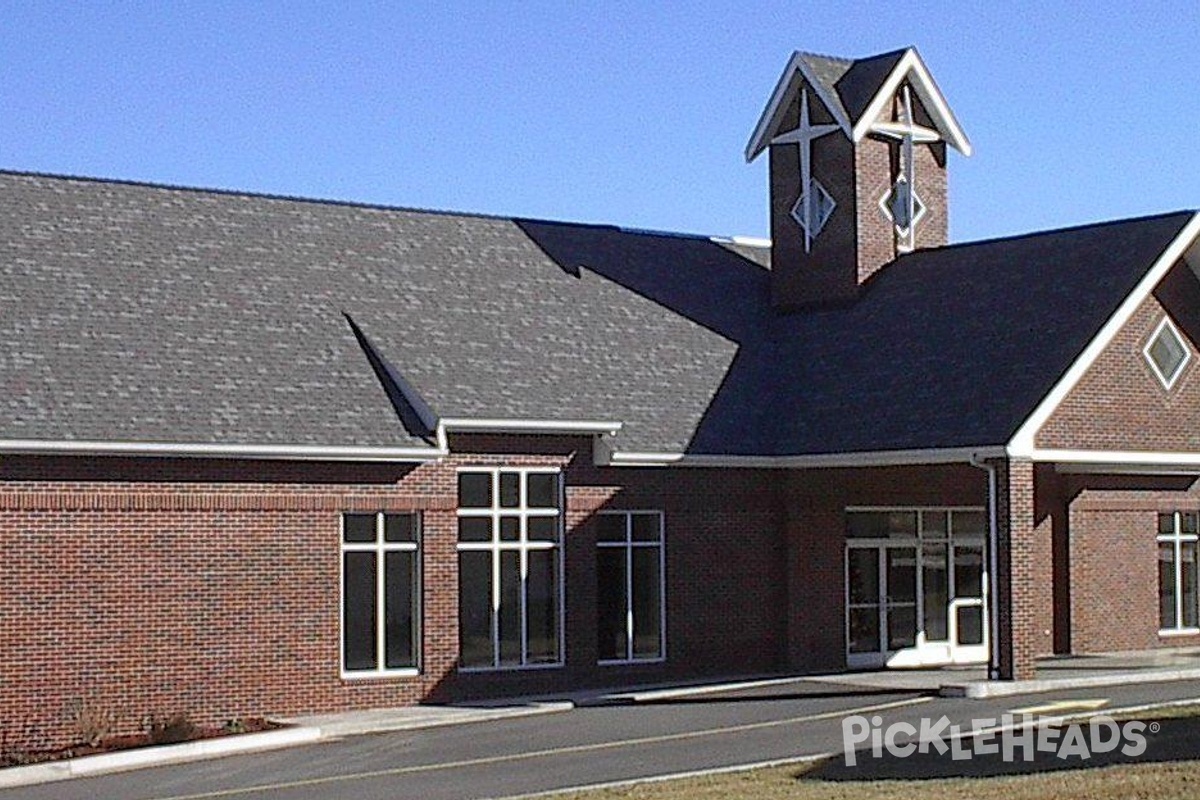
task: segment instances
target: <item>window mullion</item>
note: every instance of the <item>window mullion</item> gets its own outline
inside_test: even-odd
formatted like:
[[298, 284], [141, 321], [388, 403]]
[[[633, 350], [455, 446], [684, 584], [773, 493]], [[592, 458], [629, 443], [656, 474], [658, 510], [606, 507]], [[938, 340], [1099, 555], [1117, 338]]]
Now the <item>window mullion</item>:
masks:
[[1178, 511], [1174, 515], [1173, 547], [1175, 560], [1175, 595], [1176, 629], [1183, 629], [1182, 564], [1181, 519]]
[[383, 544], [385, 524], [383, 512], [377, 512], [376, 517], [376, 541], [373, 549], [376, 566], [376, 578], [377, 582], [376, 593], [376, 669], [381, 671], [386, 668], [386, 655], [385, 651], [386, 641], [385, 574], [385, 559], [383, 555]]

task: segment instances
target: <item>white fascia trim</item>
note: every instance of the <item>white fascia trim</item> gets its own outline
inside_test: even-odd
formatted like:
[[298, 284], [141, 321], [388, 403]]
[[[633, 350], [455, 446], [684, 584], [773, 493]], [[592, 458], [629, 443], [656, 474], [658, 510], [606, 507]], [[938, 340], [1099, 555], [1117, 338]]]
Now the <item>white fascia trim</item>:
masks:
[[1196, 213], [1158, 258], [1109, 320], [1078, 357], [1059, 381], [1042, 400], [1013, 436], [1007, 446], [1008, 454], [1013, 457], [1030, 458], [1036, 450], [1035, 439], [1038, 432], [1088, 370], [1176, 262], [1183, 257], [1200, 234], [1200, 213]]
[[529, 434], [553, 434], [615, 436], [622, 428], [624, 423], [615, 421], [563, 420], [460, 418], [443, 418], [438, 422], [436, 433], [439, 449], [448, 451], [447, 436], [448, 432], [475, 432]]
[[1059, 472], [1097, 473], [1124, 470], [1139, 472], [1171, 472], [1185, 474], [1193, 474], [1200, 471], [1200, 453], [1149, 451], [1113, 451], [1057, 449], [1034, 449], [1028, 456], [1033, 462], [1054, 462]]
[[419, 448], [357, 447], [294, 445], [272, 445], [73, 441], [0, 440], [0, 455], [128, 456], [147, 457], [226, 458], [280, 460], [406, 462], [427, 462], [446, 456], [446, 452], [431, 447]]
[[928, 465], [958, 463], [969, 463], [972, 458], [996, 458], [1005, 456], [1004, 446], [974, 447], [819, 454], [795, 456], [749, 456], [693, 455], [674, 453], [613, 452], [606, 463], [611, 466], [666, 466], [756, 468], [823, 468]]
[[972, 147], [942, 93], [917, 52], [910, 48], [897, 64], [851, 132], [851, 139], [857, 143], [867, 135], [886, 104], [895, 93], [899, 85], [910, 72], [914, 75], [913, 87], [933, 117], [935, 123], [947, 142], [966, 156], [971, 156]]
[[851, 125], [840, 109], [840, 102], [835, 102], [828, 94], [822, 82], [815, 79], [799, 51], [795, 51], [784, 70], [758, 122], [745, 150], [745, 159], [749, 164], [769, 145], [769, 141], [775, 132], [776, 116], [786, 97], [788, 88], [795, 73], [799, 71], [838, 125], [847, 136], [851, 136]]

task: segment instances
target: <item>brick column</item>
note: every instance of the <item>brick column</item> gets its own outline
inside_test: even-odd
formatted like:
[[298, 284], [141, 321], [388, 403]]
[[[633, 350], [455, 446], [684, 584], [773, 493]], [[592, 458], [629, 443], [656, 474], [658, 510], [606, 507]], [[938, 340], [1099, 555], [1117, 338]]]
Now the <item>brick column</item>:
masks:
[[999, 655], [999, 678], [1003, 680], [1026, 680], [1034, 678], [1037, 649], [1037, 607], [1035, 591], [1036, 569], [1034, 487], [1034, 471], [1032, 462], [1019, 460], [1001, 460], [994, 463], [997, 470], [997, 503], [998, 563], [994, 565], [992, 579], [996, 582], [999, 620], [999, 635], [993, 644]]

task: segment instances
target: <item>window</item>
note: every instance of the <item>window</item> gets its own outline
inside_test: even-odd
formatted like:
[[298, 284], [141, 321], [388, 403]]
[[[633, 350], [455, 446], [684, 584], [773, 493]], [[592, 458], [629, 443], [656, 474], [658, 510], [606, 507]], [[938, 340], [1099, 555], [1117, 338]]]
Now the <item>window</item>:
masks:
[[419, 517], [415, 514], [369, 513], [347, 513], [342, 516], [341, 558], [342, 588], [342, 662], [344, 674], [356, 676], [385, 674], [397, 671], [412, 673], [417, 669], [420, 647], [420, 611]]
[[1157, 542], [1158, 548], [1160, 610], [1160, 627], [1162, 633], [1199, 632], [1198, 627], [1197, 566], [1198, 515], [1194, 512], [1159, 513]]
[[1189, 349], [1169, 318], [1164, 318], [1151, 338], [1144, 351], [1144, 355], [1165, 388], [1170, 389], [1178, 378], [1191, 356]]
[[562, 497], [560, 474], [556, 469], [471, 469], [458, 472], [458, 538], [459, 574], [460, 666], [470, 669], [508, 668], [561, 665], [561, 551]]
[[660, 660], [664, 657], [664, 602], [663, 517], [660, 511], [645, 512], [605, 512], [597, 515], [597, 613], [598, 658], [603, 663], [617, 663]]
[[791, 209], [791, 216], [811, 238], [815, 238], [822, 230], [836, 208], [836, 203], [822, 184], [814, 178], [810, 178], [808, 190], [803, 192]]

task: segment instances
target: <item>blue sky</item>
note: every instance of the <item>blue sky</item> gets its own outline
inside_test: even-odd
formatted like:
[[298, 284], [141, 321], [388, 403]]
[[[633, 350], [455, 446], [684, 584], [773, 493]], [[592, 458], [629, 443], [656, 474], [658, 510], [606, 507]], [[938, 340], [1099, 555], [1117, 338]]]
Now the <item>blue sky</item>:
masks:
[[1200, 3], [850, 3], [840, 2], [720, 3], [315, 3], [311, 2], [0, 3], [0, 168], [84, 175], [722, 235], [767, 235], [766, 159], [745, 165], [742, 149], [792, 49], [859, 57], [916, 44], [976, 148], [973, 157], [950, 159], [951, 237], [961, 241], [1071, 224], [1200, 206]]

